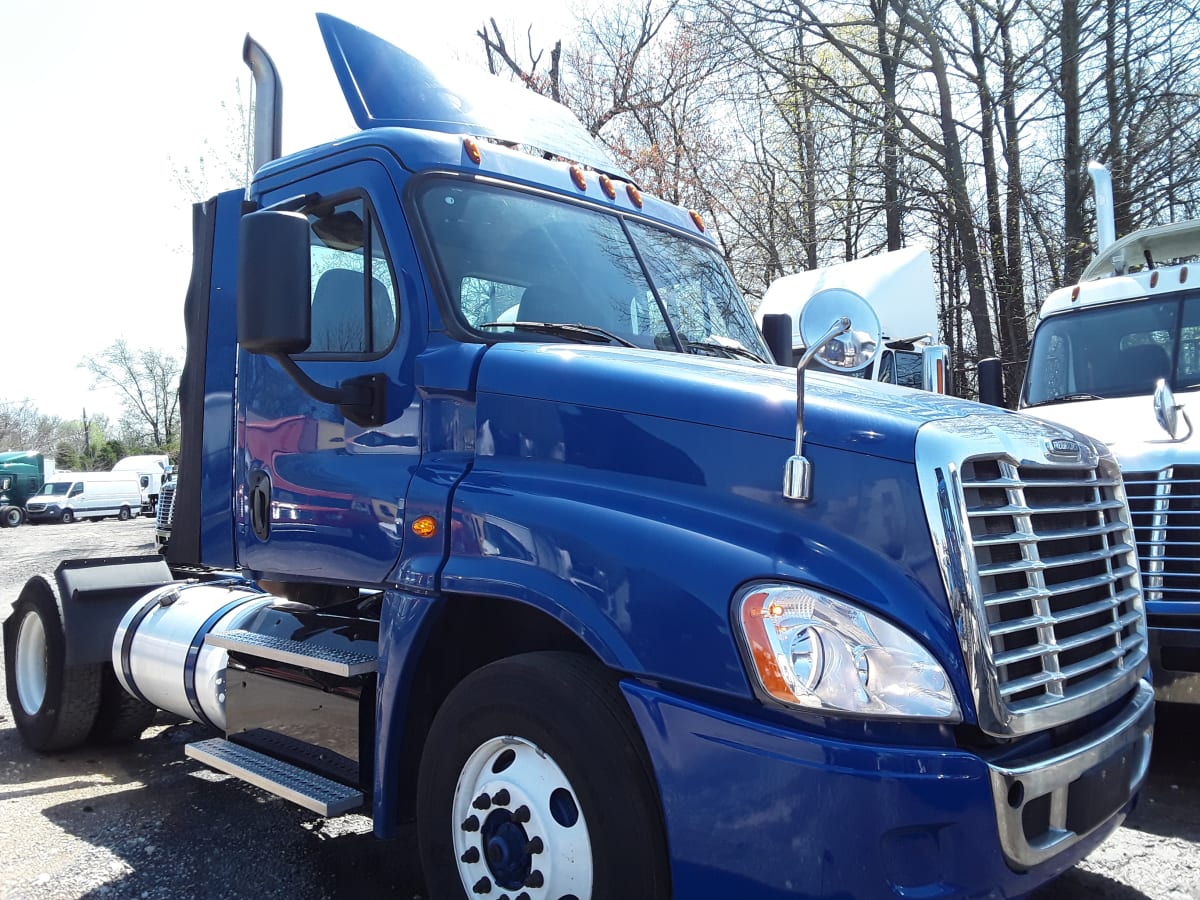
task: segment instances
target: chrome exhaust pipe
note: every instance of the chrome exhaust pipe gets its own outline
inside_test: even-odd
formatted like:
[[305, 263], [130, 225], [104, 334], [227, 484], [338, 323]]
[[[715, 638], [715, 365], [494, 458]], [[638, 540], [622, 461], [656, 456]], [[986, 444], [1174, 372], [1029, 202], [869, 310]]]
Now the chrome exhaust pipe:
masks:
[[252, 72], [254, 88], [253, 102], [254, 106], [252, 161], [254, 173], [270, 161], [282, 156], [282, 88], [277, 69], [269, 55], [262, 46], [247, 33], [243, 49], [243, 59]]
[[1093, 182], [1094, 188], [1097, 224], [1097, 255], [1102, 253], [1115, 242], [1115, 217], [1111, 174], [1105, 166], [1095, 161], [1090, 161], [1087, 166], [1088, 173]]

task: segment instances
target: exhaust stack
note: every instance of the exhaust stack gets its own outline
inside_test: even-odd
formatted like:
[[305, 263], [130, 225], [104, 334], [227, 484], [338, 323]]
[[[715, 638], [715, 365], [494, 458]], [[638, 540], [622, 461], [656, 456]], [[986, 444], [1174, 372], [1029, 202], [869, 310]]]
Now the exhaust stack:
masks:
[[243, 49], [243, 59], [252, 72], [254, 88], [252, 138], [252, 164], [254, 173], [268, 162], [282, 156], [282, 89], [277, 70], [270, 56], [260, 44], [247, 33]]
[[1097, 225], [1097, 255], [1101, 254], [1115, 242], [1115, 218], [1111, 174], [1105, 166], [1095, 161], [1090, 161], [1087, 167], [1089, 175], [1093, 181], [1095, 198]]

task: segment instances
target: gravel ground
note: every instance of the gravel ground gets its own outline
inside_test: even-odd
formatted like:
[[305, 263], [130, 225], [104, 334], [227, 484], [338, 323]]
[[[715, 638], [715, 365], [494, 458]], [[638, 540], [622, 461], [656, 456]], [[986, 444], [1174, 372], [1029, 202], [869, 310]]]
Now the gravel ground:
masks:
[[[328, 821], [184, 758], [183, 744], [212, 735], [201, 727], [161, 714], [153, 727], [134, 745], [37, 756], [19, 742], [6, 699], [0, 699], [0, 898], [15, 900], [76, 897], [197, 898], [415, 898], [423, 893], [412, 829], [390, 842], [373, 839], [367, 818], [351, 815]], [[1086, 898], [1181, 900], [1200, 897], [1200, 755], [1195, 748], [1200, 708], [1160, 708], [1151, 772], [1139, 806], [1123, 827], [1085, 861], [1034, 895], [1035, 900]], [[131, 520], [0, 529], [0, 618], [29, 575], [52, 571], [59, 559], [153, 553], [153, 521], [140, 518]]]

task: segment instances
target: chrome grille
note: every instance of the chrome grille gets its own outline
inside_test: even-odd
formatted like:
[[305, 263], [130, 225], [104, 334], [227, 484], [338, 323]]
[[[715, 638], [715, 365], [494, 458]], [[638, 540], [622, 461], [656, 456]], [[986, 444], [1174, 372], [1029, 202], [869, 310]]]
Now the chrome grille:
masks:
[[1024, 716], [1048, 706], [1082, 698], [1123, 679], [1146, 657], [1146, 644], [1131, 528], [1126, 520], [1124, 494], [1115, 467], [1018, 464], [1007, 458], [971, 458], [961, 466], [961, 487], [968, 528], [968, 554], [973, 557], [980, 642], [996, 679], [994, 697], [1001, 720]]
[[1125, 473], [1125, 482], [1135, 534], [1144, 593], [1147, 600], [1200, 601], [1200, 467], [1175, 466], [1155, 472]]
[[174, 493], [176, 485], [172, 482], [161, 486], [157, 510], [156, 526], [160, 529], [170, 529], [172, 521]]

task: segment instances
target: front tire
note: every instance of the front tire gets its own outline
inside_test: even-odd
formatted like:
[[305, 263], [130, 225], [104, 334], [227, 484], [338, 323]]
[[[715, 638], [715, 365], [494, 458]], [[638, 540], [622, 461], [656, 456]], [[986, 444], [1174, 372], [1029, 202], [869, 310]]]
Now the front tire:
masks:
[[72, 524], [75, 520], [75, 513], [70, 509], [65, 509], [61, 515], [61, 522], [64, 524]]
[[4, 645], [7, 694], [19, 735], [28, 746], [39, 752], [49, 752], [77, 746], [86, 740], [95, 722], [100, 703], [102, 665], [96, 664], [68, 666], [66, 662], [66, 643], [54, 590], [46, 579], [39, 576], [27, 582], [4, 626]]
[[0, 527], [10, 528], [14, 528], [21, 525], [24, 517], [21, 508], [16, 506], [8, 506], [0, 509]]
[[532, 888], [534, 897], [663, 898], [670, 897], [666, 844], [656, 785], [636, 725], [609, 671], [590, 659], [572, 653], [533, 653], [497, 661], [470, 674], [450, 694], [435, 717], [423, 753], [418, 784], [417, 813], [420, 853], [430, 896], [461, 899], [497, 892], [514, 896]]

